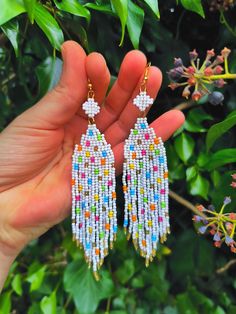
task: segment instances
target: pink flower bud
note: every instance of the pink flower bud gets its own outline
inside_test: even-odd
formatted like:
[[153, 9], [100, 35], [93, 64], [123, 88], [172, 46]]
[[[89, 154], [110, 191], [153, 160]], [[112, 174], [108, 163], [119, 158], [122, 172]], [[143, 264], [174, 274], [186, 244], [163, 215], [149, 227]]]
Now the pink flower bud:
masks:
[[219, 79], [219, 80], [214, 81], [214, 85], [219, 88], [222, 88], [226, 83], [223, 79]]
[[214, 74], [221, 74], [223, 71], [224, 70], [223, 67], [222, 67], [219, 65], [215, 67], [214, 70]]
[[226, 47], [221, 51], [221, 55], [225, 58], [227, 58], [231, 52], [231, 50]]
[[230, 176], [234, 179], [232, 180], [236, 180], [236, 173], [235, 173]]
[[194, 49], [194, 50], [189, 52], [190, 59], [191, 61], [195, 61], [197, 59], [198, 55], [198, 52], [197, 54], [196, 49]]
[[190, 66], [189, 66], [186, 71], [187, 73], [192, 75], [193, 73], [194, 75], [195, 71], [194, 67]]
[[187, 99], [188, 99], [190, 95], [190, 91], [189, 88], [190, 86], [189, 85], [185, 87], [183, 91], [182, 96], [186, 98]]
[[209, 67], [204, 70], [204, 74], [207, 76], [209, 76], [213, 75], [213, 71], [212, 68]]
[[210, 57], [210, 58], [215, 56], [215, 54], [214, 49], [210, 49], [212, 50], [207, 50], [207, 56]]
[[192, 94], [192, 100], [194, 101], [198, 101], [202, 96], [202, 94], [198, 91], [194, 91]]
[[233, 182], [229, 185], [233, 188], [236, 188], [236, 182]]
[[194, 86], [196, 83], [196, 79], [193, 77], [191, 77], [187, 80], [189, 81], [187, 81], [190, 86]]

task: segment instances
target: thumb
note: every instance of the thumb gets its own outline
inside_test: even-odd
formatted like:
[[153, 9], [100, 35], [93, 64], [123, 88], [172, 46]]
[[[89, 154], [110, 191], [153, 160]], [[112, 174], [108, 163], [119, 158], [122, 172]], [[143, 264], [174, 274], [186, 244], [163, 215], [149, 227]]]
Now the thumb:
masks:
[[67, 41], [62, 46], [63, 67], [61, 77], [59, 82], [55, 88], [44, 96], [39, 102], [22, 114], [19, 118], [22, 124], [22, 118], [25, 126], [44, 129], [55, 129], [67, 123], [73, 116], [86, 98], [87, 90], [87, 78], [85, 66], [86, 53], [80, 45], [73, 41]]

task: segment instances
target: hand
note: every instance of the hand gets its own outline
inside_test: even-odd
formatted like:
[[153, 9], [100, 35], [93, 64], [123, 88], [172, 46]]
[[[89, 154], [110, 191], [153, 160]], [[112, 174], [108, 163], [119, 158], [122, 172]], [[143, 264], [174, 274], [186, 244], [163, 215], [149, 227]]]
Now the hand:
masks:
[[[81, 107], [87, 96], [87, 79], [91, 80], [95, 94], [95, 99], [100, 105], [104, 102], [100, 113], [95, 119], [98, 127], [112, 146], [116, 161], [117, 175], [122, 171], [123, 151], [123, 144], [140, 112], [132, 103], [132, 99], [137, 95], [147, 62], [145, 56], [140, 51], [131, 51], [125, 57], [121, 66], [118, 78], [107, 97], [106, 94], [110, 79], [110, 75], [104, 59], [99, 53], [92, 53], [87, 56], [82, 48], [76, 42], [68, 41], [62, 47], [62, 54], [64, 62], [62, 76], [57, 86], [35, 105], [16, 118], [0, 135], [0, 253], [6, 256], [16, 256], [23, 247], [31, 240], [46, 232], [49, 228], [63, 220], [70, 213], [71, 193], [70, 187], [71, 177], [71, 157], [74, 144], [79, 143], [81, 135], [86, 131], [88, 121]], [[184, 117], [181, 112], [173, 110], [164, 114], [151, 124], [158, 135], [167, 140], [184, 121]], [[161, 74], [158, 68], [151, 66], [146, 90], [150, 96], [155, 98], [161, 83]]]

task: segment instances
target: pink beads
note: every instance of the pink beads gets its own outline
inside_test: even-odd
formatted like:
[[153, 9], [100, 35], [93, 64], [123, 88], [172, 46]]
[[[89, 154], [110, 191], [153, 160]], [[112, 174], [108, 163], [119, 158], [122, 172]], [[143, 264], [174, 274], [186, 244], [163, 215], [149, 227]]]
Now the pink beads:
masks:
[[141, 209], [141, 214], [144, 215], [145, 211], [144, 209]]
[[75, 199], [76, 201], [80, 201], [81, 199], [80, 195], [76, 195], [78, 196], [75, 196]]
[[99, 221], [100, 217], [99, 219], [99, 216], [95, 216], [95, 220], [96, 222]]
[[158, 167], [157, 166], [153, 166], [153, 170], [154, 172], [158, 171]]
[[142, 150], [141, 152], [142, 156], [145, 156], [146, 154], [146, 150]]
[[81, 173], [81, 178], [85, 178], [85, 173]]
[[160, 192], [161, 194], [165, 194], [165, 189], [161, 189]]
[[114, 181], [110, 180], [108, 182], [108, 186], [112, 186], [113, 182]]
[[89, 147], [90, 145], [90, 141], [86, 141], [85, 145], [87, 146], [85, 147]]
[[150, 136], [147, 132], [145, 135], [145, 139], [148, 140], [149, 140]]
[[163, 217], [159, 216], [158, 218], [158, 222], [163, 222]]
[[90, 159], [91, 163], [94, 163], [95, 161], [95, 157], [93, 155]]
[[127, 176], [127, 180], [130, 181], [131, 179], [131, 175], [129, 173]]

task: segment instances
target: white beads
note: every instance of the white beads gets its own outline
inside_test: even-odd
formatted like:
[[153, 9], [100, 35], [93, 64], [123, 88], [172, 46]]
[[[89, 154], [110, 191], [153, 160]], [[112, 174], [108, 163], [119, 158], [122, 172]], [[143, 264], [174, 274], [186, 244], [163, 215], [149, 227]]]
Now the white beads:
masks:
[[146, 91], [142, 91], [134, 98], [133, 103], [134, 105], [138, 107], [140, 111], [143, 111], [151, 105], [152, 105], [154, 101], [153, 98], [152, 98], [148, 95], [147, 95]]
[[86, 102], [84, 103], [83, 103], [82, 107], [85, 112], [88, 116], [89, 118], [93, 118], [94, 116], [100, 112], [100, 107], [99, 107], [97, 102], [94, 101], [94, 98], [88, 98]]

